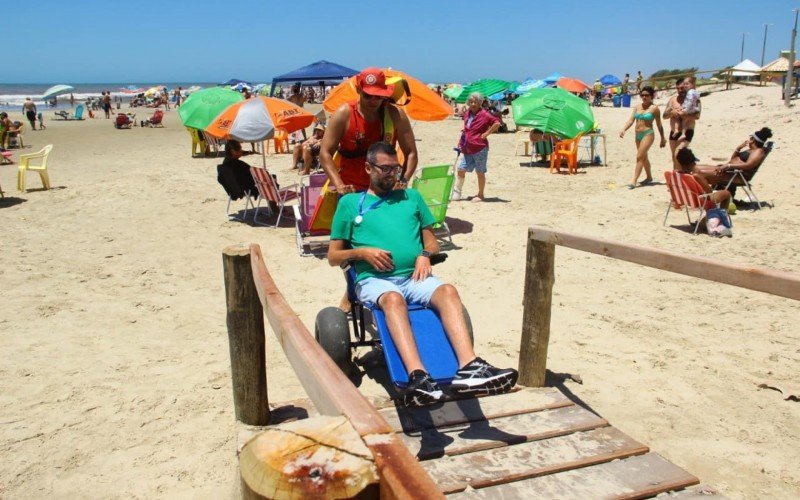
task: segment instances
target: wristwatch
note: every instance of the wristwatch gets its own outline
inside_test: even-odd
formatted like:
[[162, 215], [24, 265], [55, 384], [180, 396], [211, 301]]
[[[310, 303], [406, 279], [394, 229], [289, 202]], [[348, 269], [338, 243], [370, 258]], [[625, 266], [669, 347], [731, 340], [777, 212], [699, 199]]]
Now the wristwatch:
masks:
[[428, 258], [432, 257], [431, 256], [431, 254], [429, 251], [425, 250], [423, 250], [420, 255], [421, 256]]

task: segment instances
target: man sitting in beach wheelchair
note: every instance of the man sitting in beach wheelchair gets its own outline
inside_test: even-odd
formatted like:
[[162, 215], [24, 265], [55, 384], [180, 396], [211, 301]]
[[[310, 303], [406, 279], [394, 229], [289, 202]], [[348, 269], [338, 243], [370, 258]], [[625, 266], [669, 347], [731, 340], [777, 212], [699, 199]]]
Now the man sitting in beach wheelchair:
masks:
[[[356, 305], [362, 305], [372, 311], [382, 342], [391, 377], [396, 386], [404, 387], [403, 403], [408, 406], [423, 406], [442, 400], [445, 396], [442, 386], [449, 384], [449, 392], [456, 396], [497, 394], [507, 392], [515, 385], [518, 375], [517, 370], [496, 368], [475, 355], [461, 300], [455, 287], [443, 283], [432, 275], [431, 260], [440, 260], [439, 247], [432, 229], [434, 218], [419, 193], [412, 189], [395, 189], [402, 168], [398, 161], [396, 149], [388, 143], [378, 141], [368, 149], [365, 166], [370, 182], [368, 191], [348, 194], [340, 199], [333, 219], [328, 260], [333, 267], [349, 263], [354, 265]], [[396, 349], [405, 371], [392, 373], [390, 348]], [[425, 313], [438, 327], [431, 328], [414, 319], [416, 312]], [[438, 343], [422, 337], [438, 335], [444, 340]], [[388, 333], [380, 330], [382, 326], [388, 327]], [[450, 367], [442, 371], [442, 363]]]

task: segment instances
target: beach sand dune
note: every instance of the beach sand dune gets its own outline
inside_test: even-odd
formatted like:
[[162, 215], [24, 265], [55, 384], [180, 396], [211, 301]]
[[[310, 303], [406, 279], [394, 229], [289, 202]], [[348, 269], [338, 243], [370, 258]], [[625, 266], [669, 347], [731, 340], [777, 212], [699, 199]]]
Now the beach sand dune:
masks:
[[[52, 190], [15, 194], [16, 166], [0, 166], [0, 180], [9, 198], [0, 203], [3, 242], [0, 257], [0, 358], [0, 494], [3, 498], [58, 497], [229, 497], [236, 494], [235, 432], [225, 320], [221, 250], [239, 241], [260, 243], [269, 268], [288, 301], [310, 329], [319, 308], [337, 304], [343, 289], [342, 273], [321, 260], [297, 256], [290, 222], [273, 229], [228, 221], [224, 212], [226, 196], [216, 181], [216, 159], [191, 159], [189, 138], [174, 110], [166, 113], [164, 129], [115, 130], [108, 119], [47, 123], [49, 129], [25, 135], [31, 151], [54, 143], [51, 165]], [[554, 372], [581, 375], [583, 386], [567, 381], [563, 387], [618, 427], [733, 498], [758, 497], [787, 498], [800, 496], [800, 407], [777, 392], [757, 388], [760, 383], [795, 386], [800, 358], [797, 302], [558, 248], [549, 365]], [[487, 203], [453, 202], [449, 211], [457, 247], [437, 273], [457, 286], [472, 316], [479, 353], [495, 364], [517, 366], [527, 226], [533, 224], [728, 261], [796, 272], [798, 259], [798, 177], [800, 121], [780, 103], [777, 87], [736, 89], [707, 95], [693, 148], [702, 161], [726, 155], [750, 133], [766, 125], [773, 129], [777, 146], [754, 182], [757, 194], [775, 208], [735, 214], [733, 240], [690, 235], [683, 213], [673, 213], [661, 227], [668, 198], [662, 171], [671, 167], [667, 150], [651, 149], [656, 185], [628, 191], [635, 154], [632, 133], [621, 141], [617, 136], [631, 110], [602, 107], [595, 114], [608, 138], [608, 167], [588, 167], [575, 176], [554, 175], [514, 153], [517, 135], [492, 136]], [[461, 123], [453, 119], [438, 123], [415, 123], [421, 165], [452, 163]], [[304, 397], [303, 391], [268, 329], [268, 383], [272, 402]], [[289, 155], [269, 155], [268, 165], [284, 186], [295, 180]], [[383, 392], [375, 382], [365, 378], [360, 389], [374, 396]], [[475, 179], [468, 177], [465, 193], [475, 193]], [[28, 177], [28, 186], [39, 187], [36, 175]]]

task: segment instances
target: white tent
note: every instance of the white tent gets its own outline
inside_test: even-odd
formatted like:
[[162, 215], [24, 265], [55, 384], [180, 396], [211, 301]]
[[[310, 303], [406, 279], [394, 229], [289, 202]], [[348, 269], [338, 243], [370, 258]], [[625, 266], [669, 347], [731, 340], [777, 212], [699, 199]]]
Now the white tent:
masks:
[[761, 67], [749, 59], [745, 59], [732, 68], [732, 76], [737, 77], [748, 77], [757, 76], [758, 71], [761, 71]]

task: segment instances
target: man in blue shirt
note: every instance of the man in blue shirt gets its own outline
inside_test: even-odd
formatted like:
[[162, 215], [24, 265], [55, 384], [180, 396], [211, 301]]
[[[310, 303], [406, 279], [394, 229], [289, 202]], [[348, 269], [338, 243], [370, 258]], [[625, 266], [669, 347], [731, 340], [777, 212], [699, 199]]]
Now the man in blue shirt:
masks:
[[412, 189], [393, 189], [402, 169], [393, 146], [383, 141], [369, 147], [365, 169], [371, 181], [367, 192], [346, 194], [339, 202], [333, 220], [328, 259], [331, 265], [338, 266], [347, 261], [354, 261], [357, 273], [356, 293], [360, 301], [376, 303], [385, 314], [390, 334], [409, 374], [409, 383], [404, 395], [405, 405], [416, 406], [430, 404], [443, 398], [443, 392], [427, 372], [420, 358], [408, 318], [407, 303], [414, 303], [432, 307], [439, 313], [445, 330], [458, 359], [459, 367], [450, 389], [457, 394], [496, 394], [509, 391], [516, 382], [518, 374], [514, 369], [498, 369], [475, 355], [470, 339], [459, 294], [453, 285], [444, 284], [432, 275], [430, 256], [439, 252], [439, 246], [432, 230], [434, 219], [420, 194]]

